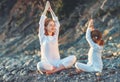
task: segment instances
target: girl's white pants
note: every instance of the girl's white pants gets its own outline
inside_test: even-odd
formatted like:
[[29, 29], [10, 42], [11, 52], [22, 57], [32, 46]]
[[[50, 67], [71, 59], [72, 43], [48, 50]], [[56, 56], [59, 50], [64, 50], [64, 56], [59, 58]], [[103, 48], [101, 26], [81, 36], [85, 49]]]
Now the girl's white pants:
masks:
[[43, 71], [48, 70], [52, 70], [53, 68], [53, 66], [58, 68], [62, 65], [66, 68], [70, 68], [72, 65], [73, 67], [73, 65], [76, 61], [76, 56], [73, 55], [69, 56], [56, 62], [56, 60], [54, 65], [53, 65], [48, 62], [42, 61], [38, 62], [37, 65], [37, 69], [41, 71], [42, 71], [45, 70]]
[[82, 70], [88, 72], [102, 72], [102, 69], [100, 68], [98, 68], [94, 66], [90, 65], [77, 62], [76, 61], [75, 66], [76, 68], [80, 70]]

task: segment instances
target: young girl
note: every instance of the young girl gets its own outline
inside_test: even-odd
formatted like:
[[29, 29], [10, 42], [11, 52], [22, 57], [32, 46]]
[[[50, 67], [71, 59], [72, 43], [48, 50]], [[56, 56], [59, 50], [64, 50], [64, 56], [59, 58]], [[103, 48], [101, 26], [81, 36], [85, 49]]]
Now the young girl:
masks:
[[[41, 60], [39, 63], [38, 61], [37, 68], [41, 74], [45, 73], [49, 74], [54, 73], [58, 71], [63, 70], [63, 69], [71, 67], [75, 62], [76, 61], [76, 57], [73, 55], [68, 57], [61, 60], [60, 59], [59, 51], [58, 46], [58, 41], [59, 29], [60, 25], [58, 19], [51, 8], [50, 3], [47, 1], [44, 12], [43, 13], [40, 19], [39, 24], [39, 37], [41, 48]], [[48, 10], [51, 13], [52, 17], [52, 19], [46, 17], [46, 14]]]
[[90, 49], [88, 53], [88, 63], [86, 64], [81, 63], [77, 62], [76, 62], [75, 66], [79, 71], [82, 70], [80, 71], [93, 72], [102, 72], [103, 67], [102, 58], [101, 57], [103, 48], [104, 42], [102, 39], [102, 35], [100, 31], [94, 29], [93, 20], [92, 18], [89, 22], [88, 27], [86, 33], [86, 39], [88, 42], [90, 46]]

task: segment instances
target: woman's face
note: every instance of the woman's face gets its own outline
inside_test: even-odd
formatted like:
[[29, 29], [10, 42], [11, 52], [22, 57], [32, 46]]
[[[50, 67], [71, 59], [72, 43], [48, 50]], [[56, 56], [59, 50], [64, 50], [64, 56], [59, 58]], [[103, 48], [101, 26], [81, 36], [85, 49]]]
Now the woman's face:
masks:
[[50, 21], [47, 26], [46, 28], [48, 32], [50, 32], [54, 33], [56, 29], [55, 30], [55, 25], [54, 21]]

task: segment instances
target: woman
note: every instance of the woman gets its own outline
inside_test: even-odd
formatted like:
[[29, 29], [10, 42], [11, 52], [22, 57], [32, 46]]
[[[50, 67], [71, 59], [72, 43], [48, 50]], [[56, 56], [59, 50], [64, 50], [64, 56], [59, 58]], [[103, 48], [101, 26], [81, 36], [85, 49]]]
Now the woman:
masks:
[[102, 60], [101, 55], [102, 57], [102, 52], [104, 44], [104, 41], [102, 39], [102, 35], [100, 31], [94, 29], [93, 20], [92, 18], [89, 22], [89, 23], [86, 34], [86, 39], [88, 42], [90, 46], [90, 49], [88, 53], [88, 63], [86, 64], [81, 63], [77, 62], [75, 65], [75, 66], [79, 71], [82, 70], [80, 71], [93, 72], [102, 72], [103, 66]]
[[[63, 70], [63, 69], [71, 67], [75, 62], [76, 61], [76, 57], [74, 56], [73, 55], [68, 57], [61, 60], [60, 58], [58, 46], [58, 41], [59, 29], [60, 25], [58, 19], [51, 8], [50, 3], [47, 1], [44, 12], [43, 12], [39, 22], [39, 37], [41, 48], [41, 60], [39, 63], [38, 61], [37, 68], [42, 75], [44, 73], [49, 74], [54, 73], [58, 71]], [[51, 13], [52, 17], [52, 19], [46, 17], [46, 14], [48, 10]]]

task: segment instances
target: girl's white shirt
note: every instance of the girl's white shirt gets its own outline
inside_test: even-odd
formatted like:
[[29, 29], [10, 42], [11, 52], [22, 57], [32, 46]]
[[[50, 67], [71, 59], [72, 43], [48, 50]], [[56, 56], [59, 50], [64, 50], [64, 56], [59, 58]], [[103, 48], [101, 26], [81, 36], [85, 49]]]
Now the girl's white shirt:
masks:
[[41, 48], [41, 61], [47, 62], [53, 65], [57, 63], [58, 60], [60, 60], [59, 50], [58, 45], [58, 40], [59, 30], [60, 24], [57, 17], [53, 17], [53, 19], [55, 22], [55, 28], [56, 30], [54, 36], [47, 36], [43, 33], [45, 33], [44, 26], [45, 19], [48, 18], [44, 15], [42, 15], [39, 22], [39, 34], [38, 34], [40, 42]]
[[88, 61], [87, 65], [92, 66], [93, 66], [95, 70], [100, 70], [101, 72], [103, 68], [102, 57], [101, 59], [102, 54], [103, 46], [99, 46], [98, 44], [94, 43], [91, 37], [91, 32], [90, 28], [87, 28], [86, 35], [86, 39], [88, 42], [90, 46], [90, 49], [88, 53]]

